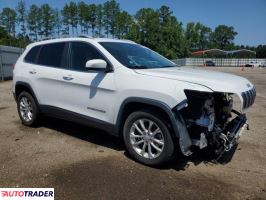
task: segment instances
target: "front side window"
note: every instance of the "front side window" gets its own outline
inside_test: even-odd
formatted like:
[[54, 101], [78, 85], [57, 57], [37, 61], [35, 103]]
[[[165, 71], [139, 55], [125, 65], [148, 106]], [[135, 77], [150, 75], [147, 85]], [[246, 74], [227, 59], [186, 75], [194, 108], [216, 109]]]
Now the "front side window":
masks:
[[101, 45], [114, 57], [122, 64], [127, 67], [133, 69], [142, 69], [159, 68], [174, 67], [177, 65], [165, 58], [159, 54], [143, 46], [136, 44], [132, 43], [112, 42], [100, 42]]
[[39, 55], [38, 64], [48, 66], [59, 68], [67, 67], [62, 65], [64, 59], [65, 61], [66, 59], [64, 55], [63, 57], [66, 43], [62, 42], [58, 43], [55, 43], [42, 45]]
[[88, 60], [97, 59], [101, 59], [105, 60], [104, 58], [99, 52], [96, 48], [89, 44], [84, 42], [71, 42], [71, 65], [70, 63], [71, 69], [78, 71], [86, 71], [86, 66], [85, 68], [86, 63]]

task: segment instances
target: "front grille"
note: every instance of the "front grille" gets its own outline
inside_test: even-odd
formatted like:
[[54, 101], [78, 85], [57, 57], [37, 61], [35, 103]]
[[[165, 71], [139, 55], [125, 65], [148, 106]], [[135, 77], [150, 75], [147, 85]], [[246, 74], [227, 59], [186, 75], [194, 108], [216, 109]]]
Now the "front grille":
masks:
[[256, 90], [254, 86], [252, 89], [241, 93], [243, 100], [243, 109], [245, 109], [249, 107], [254, 103], [256, 95]]

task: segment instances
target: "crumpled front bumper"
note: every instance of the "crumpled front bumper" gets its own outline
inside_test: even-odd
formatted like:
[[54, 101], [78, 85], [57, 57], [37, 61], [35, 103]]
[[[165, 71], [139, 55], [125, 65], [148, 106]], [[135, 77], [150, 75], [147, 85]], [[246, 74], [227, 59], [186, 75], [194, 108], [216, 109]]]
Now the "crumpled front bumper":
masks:
[[[224, 153], [230, 151], [237, 143], [241, 135], [245, 129], [246, 127], [248, 130], [248, 126], [246, 114], [238, 112], [234, 110], [231, 112], [235, 113], [236, 117], [231, 120], [224, 129], [219, 131], [216, 133], [219, 138], [223, 141], [221, 146], [219, 145], [218, 149], [215, 150], [217, 157], [218, 155], [217, 159], [221, 157]], [[180, 133], [181, 133], [179, 139], [180, 148], [183, 154], [187, 156], [191, 155], [193, 153], [190, 149], [193, 144], [185, 126], [184, 127], [185, 123], [184, 121], [180, 115], [176, 115], [180, 117], [177, 121], [177, 126]]]
[[227, 148], [225, 150], [229, 151], [237, 142], [241, 135], [244, 130], [245, 129], [247, 128], [248, 130], [248, 125], [246, 115], [244, 114], [242, 114], [234, 110], [233, 111], [237, 116], [232, 120], [228, 123], [224, 131], [223, 131], [224, 133], [227, 137], [227, 141], [226, 146]]

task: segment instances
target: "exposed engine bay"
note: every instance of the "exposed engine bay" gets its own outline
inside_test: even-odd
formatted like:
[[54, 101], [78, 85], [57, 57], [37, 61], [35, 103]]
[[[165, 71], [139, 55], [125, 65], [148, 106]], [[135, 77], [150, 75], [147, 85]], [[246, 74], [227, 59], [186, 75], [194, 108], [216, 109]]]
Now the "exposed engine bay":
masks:
[[245, 114], [242, 114], [233, 109], [233, 95], [226, 93], [211, 93], [186, 90], [185, 93], [187, 97], [187, 106], [180, 111], [185, 121], [189, 135], [192, 141], [193, 146], [195, 146], [201, 149], [207, 147], [213, 150], [217, 160], [222, 156], [225, 151], [230, 151], [233, 146], [237, 143], [237, 139], [240, 137], [241, 129], [248, 128], [247, 121]]

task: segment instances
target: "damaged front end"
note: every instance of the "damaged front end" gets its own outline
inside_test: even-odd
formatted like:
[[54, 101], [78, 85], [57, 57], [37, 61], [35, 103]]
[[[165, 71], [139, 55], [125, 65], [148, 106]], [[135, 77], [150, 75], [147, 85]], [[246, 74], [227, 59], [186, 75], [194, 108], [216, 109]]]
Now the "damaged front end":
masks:
[[[184, 90], [187, 97], [186, 106], [179, 110], [179, 112], [184, 120], [188, 134], [190, 138], [192, 146], [201, 149], [208, 147], [211, 151], [212, 150], [218, 160], [222, 156], [225, 151], [230, 151], [237, 142], [243, 130], [248, 127], [246, 115], [235, 110], [233, 104], [233, 94], [229, 93], [225, 93], [215, 92], [212, 93], [208, 92], [204, 92], [189, 90]], [[256, 93], [254, 87], [249, 95], [245, 95], [246, 99], [242, 98], [242, 105], [240, 111], [244, 107], [251, 106], [254, 102]]]

